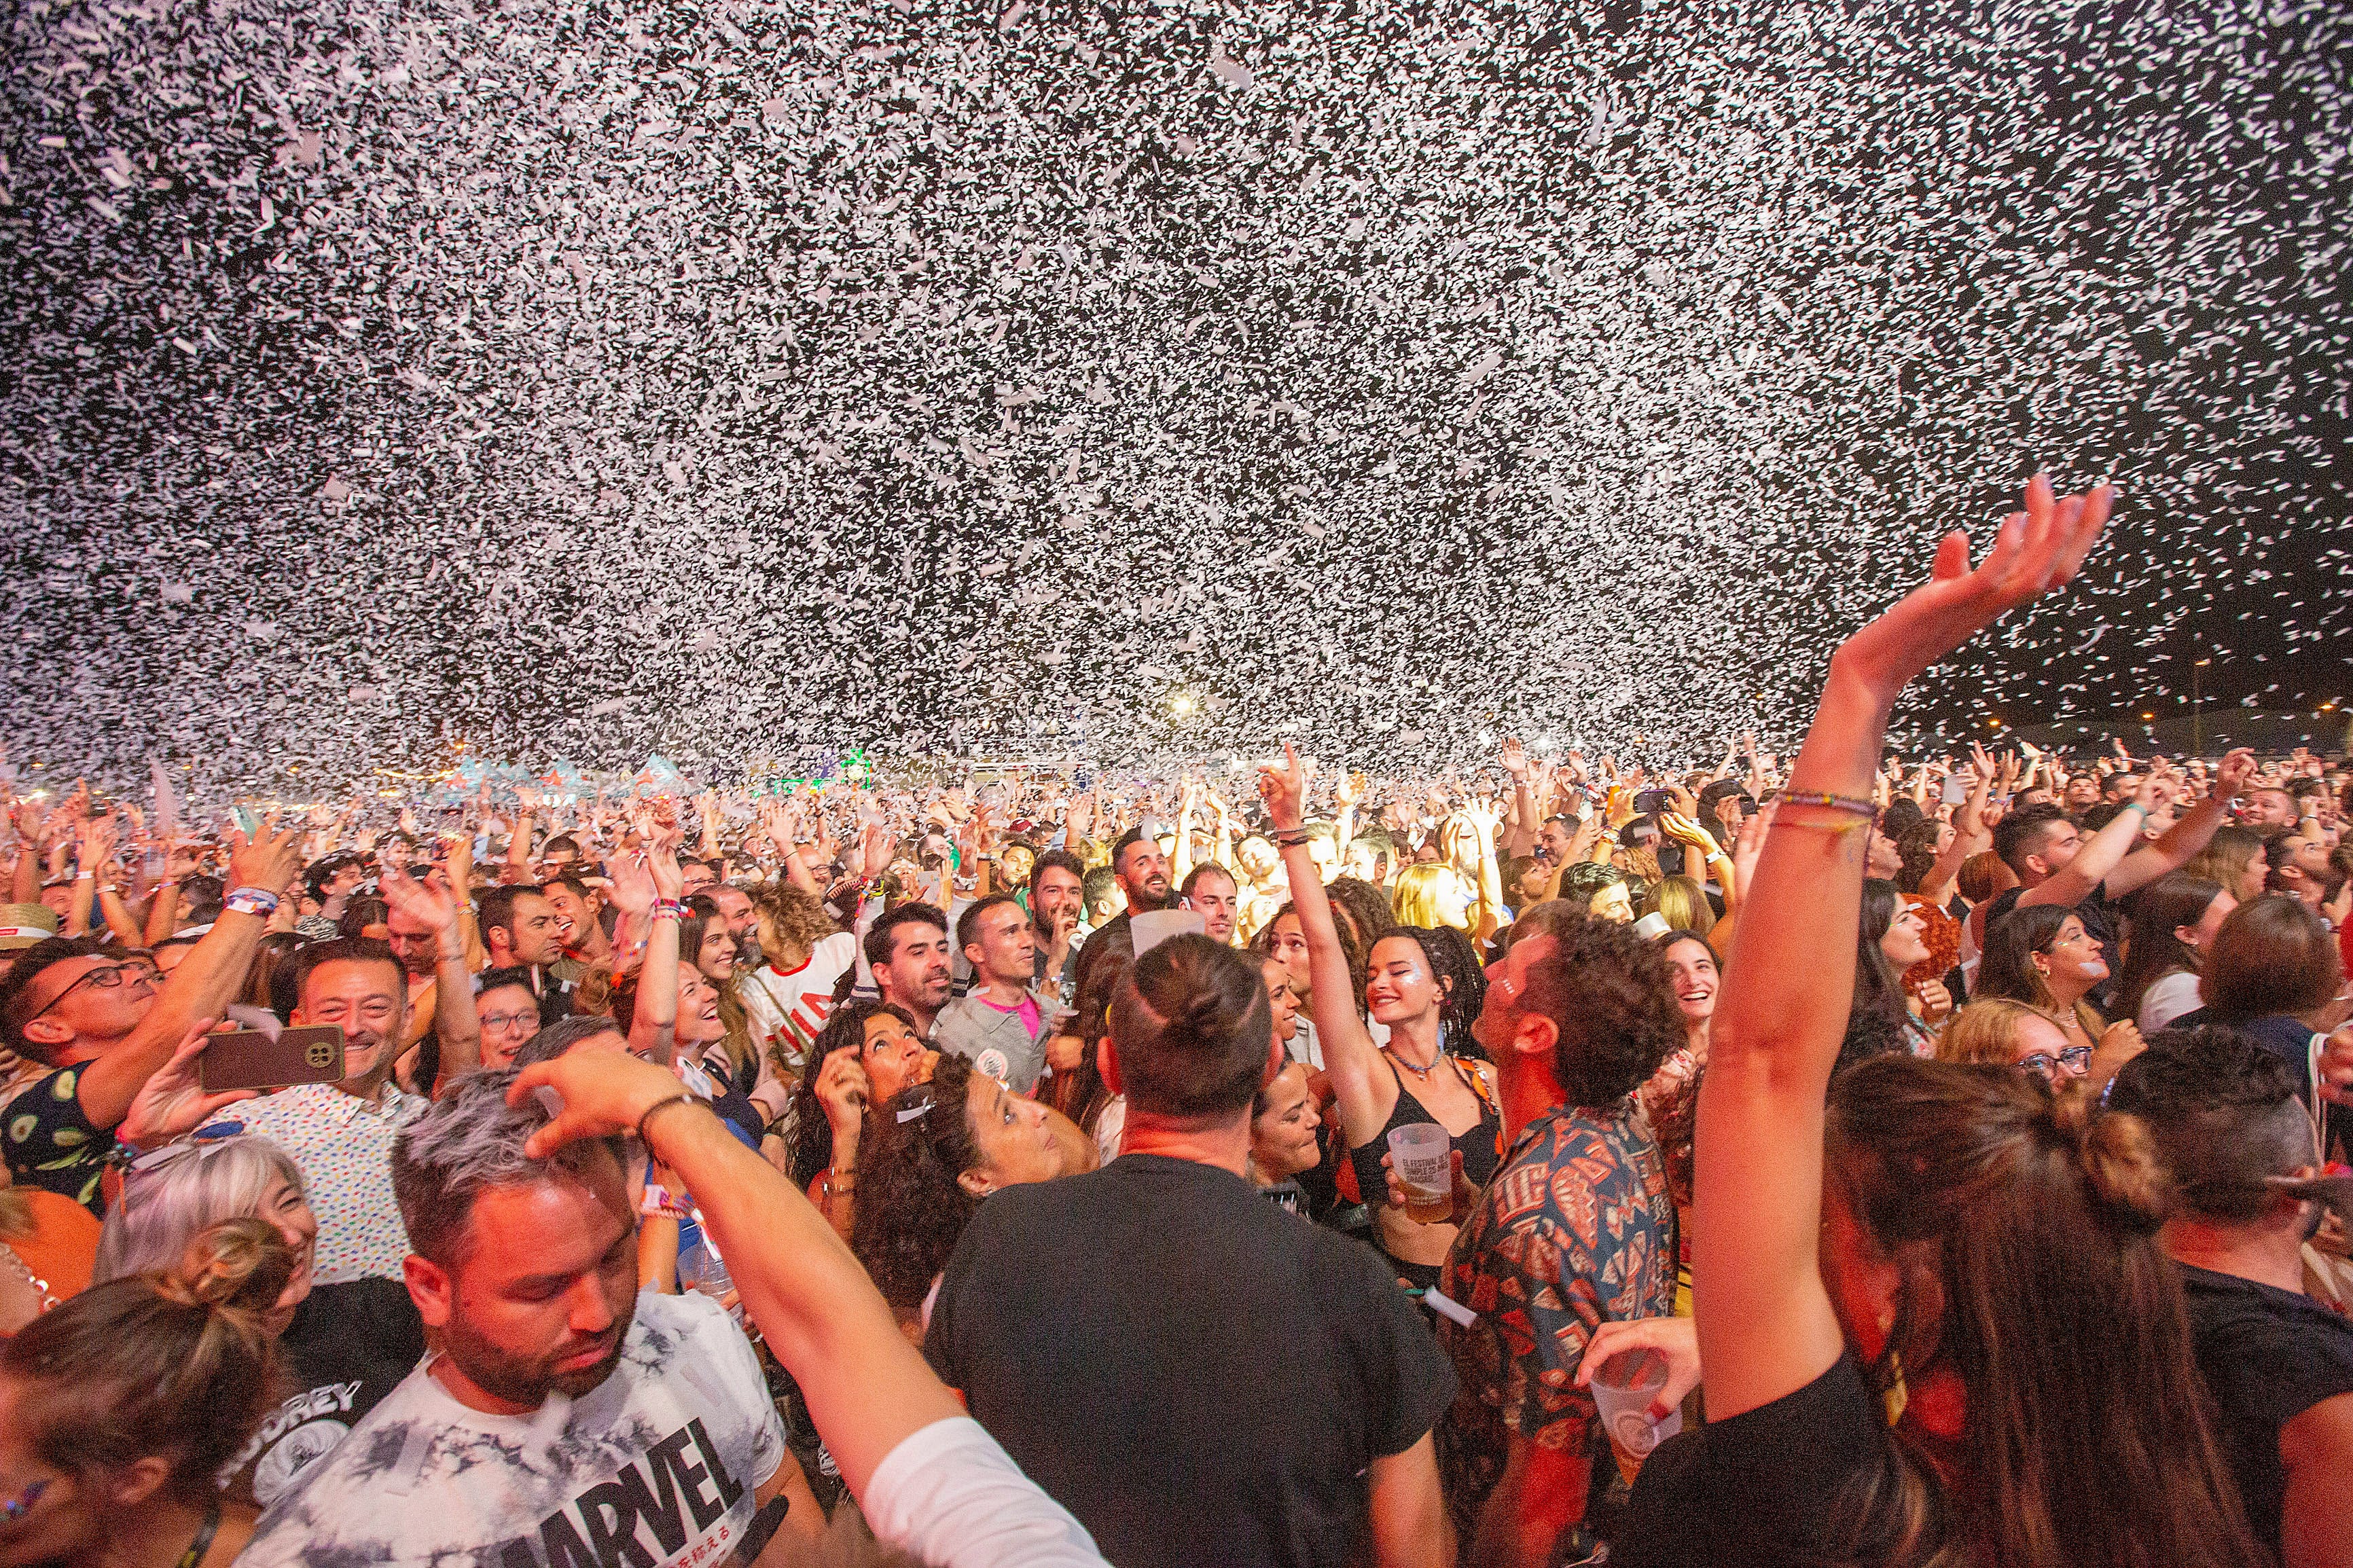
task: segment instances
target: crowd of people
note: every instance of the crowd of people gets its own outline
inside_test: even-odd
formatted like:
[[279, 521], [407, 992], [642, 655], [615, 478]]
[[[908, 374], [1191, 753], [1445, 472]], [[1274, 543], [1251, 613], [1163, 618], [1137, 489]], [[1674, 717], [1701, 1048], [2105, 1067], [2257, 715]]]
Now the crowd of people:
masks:
[[2064, 586], [2099, 536], [2108, 493], [2060, 498], [2039, 478], [1978, 562], [1947, 538], [1926, 583], [1839, 647], [1802, 749], [1784, 766], [1748, 736], [1682, 772], [1503, 746], [1492, 766], [1409, 779], [1271, 757], [1246, 793], [1228, 774], [1109, 783], [1055, 769], [848, 780], [777, 794], [596, 794], [241, 810], [216, 829], [137, 799], [11, 797], [0, 909], [0, 1564], [470, 1563], [515, 1568], [890, 1561], [963, 1565], [2206, 1564], [2353, 1563], [2353, 1179], [2342, 1164], [2352, 1100], [2353, 773], [2341, 756], [1889, 752], [1887, 720], [1905, 683], [2010, 610]]

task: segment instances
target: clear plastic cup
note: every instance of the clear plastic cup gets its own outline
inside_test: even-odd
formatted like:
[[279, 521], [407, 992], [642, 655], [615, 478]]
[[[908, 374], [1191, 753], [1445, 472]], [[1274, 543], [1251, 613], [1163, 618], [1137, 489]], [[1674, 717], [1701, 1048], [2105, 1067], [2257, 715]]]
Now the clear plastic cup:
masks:
[[1417, 1123], [1393, 1129], [1387, 1135], [1392, 1167], [1406, 1190], [1408, 1215], [1420, 1223], [1441, 1223], [1451, 1217], [1451, 1134], [1435, 1123]]
[[740, 1324], [744, 1320], [740, 1301], [732, 1300], [734, 1291], [731, 1274], [722, 1257], [714, 1250], [699, 1242], [681, 1249], [678, 1259], [678, 1278], [681, 1285], [723, 1305]]
[[1669, 1368], [1665, 1356], [1654, 1349], [1623, 1351], [1599, 1366], [1589, 1386], [1622, 1478], [1630, 1486], [1648, 1455], [1662, 1440], [1681, 1431], [1681, 1412], [1678, 1408], [1661, 1420], [1652, 1420], [1649, 1410], [1666, 1384]]

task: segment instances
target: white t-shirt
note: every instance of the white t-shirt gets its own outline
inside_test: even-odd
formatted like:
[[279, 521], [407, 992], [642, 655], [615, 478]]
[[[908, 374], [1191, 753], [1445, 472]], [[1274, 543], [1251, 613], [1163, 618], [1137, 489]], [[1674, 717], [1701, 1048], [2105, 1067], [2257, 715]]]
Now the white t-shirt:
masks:
[[872, 1472], [862, 1509], [878, 1540], [910, 1553], [930, 1568], [1109, 1568], [1085, 1528], [1028, 1478], [976, 1421], [950, 1417], [924, 1426], [898, 1444]]
[[700, 1295], [672, 1297], [649, 1291], [639, 1295], [619, 1363], [607, 1381], [574, 1403], [555, 1397], [531, 1416], [500, 1416], [472, 1410], [453, 1398], [425, 1365], [411, 1374], [269, 1508], [239, 1561], [243, 1568], [272, 1568], [332, 1560], [413, 1568], [541, 1568], [614, 1561], [675, 1568], [725, 1563], [757, 1510], [754, 1493], [772, 1477], [786, 1451], [784, 1433], [748, 1341], [722, 1307]]
[[2143, 994], [2136, 1023], [2144, 1035], [2162, 1028], [2176, 1019], [2204, 1005], [2200, 991], [2200, 975], [2184, 969], [2165, 974], [2148, 985]]
[[765, 963], [745, 973], [737, 989], [754, 1027], [755, 1047], [765, 1058], [769, 1045], [782, 1036], [782, 1054], [789, 1063], [802, 1063], [831, 1011], [833, 994], [839, 976], [860, 962], [859, 937], [851, 932], [837, 932], [819, 939], [802, 965], [786, 973]]

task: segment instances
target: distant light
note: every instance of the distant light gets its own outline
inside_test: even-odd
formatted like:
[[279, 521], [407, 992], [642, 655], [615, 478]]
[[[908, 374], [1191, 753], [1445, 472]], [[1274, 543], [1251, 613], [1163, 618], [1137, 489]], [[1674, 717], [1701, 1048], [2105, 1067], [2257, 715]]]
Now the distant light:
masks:
[[2153, 721], [2154, 717], [2153, 712], [2143, 712], [2142, 717], [2145, 721]]
[[1172, 701], [1172, 710], [1179, 717], [1189, 715], [1194, 710], [1195, 700], [1189, 694], [1178, 693]]

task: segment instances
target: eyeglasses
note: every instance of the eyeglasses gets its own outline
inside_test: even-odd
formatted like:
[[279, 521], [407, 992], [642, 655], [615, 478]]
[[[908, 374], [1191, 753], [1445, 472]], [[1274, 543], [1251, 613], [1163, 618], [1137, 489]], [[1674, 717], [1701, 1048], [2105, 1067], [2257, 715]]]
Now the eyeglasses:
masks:
[[142, 982], [152, 983], [156, 972], [146, 965], [125, 963], [113, 964], [102, 964], [89, 971], [70, 983], [41, 1007], [22, 1022], [28, 1024], [39, 1018], [62, 1002], [79, 987], [87, 983], [97, 989], [112, 989], [121, 987], [132, 975]]
[[535, 1010], [504, 1014], [486, 1014], [480, 1018], [479, 1025], [482, 1029], [501, 1031], [519, 1028], [536, 1031], [540, 1025], [540, 1014]]
[[2052, 1077], [2057, 1067], [2063, 1064], [2073, 1072], [2081, 1073], [2086, 1070], [2094, 1052], [2092, 1047], [2084, 1046], [2064, 1047], [2053, 1057], [2051, 1053], [2038, 1052], [2019, 1059], [2017, 1066], [2048, 1080]]

